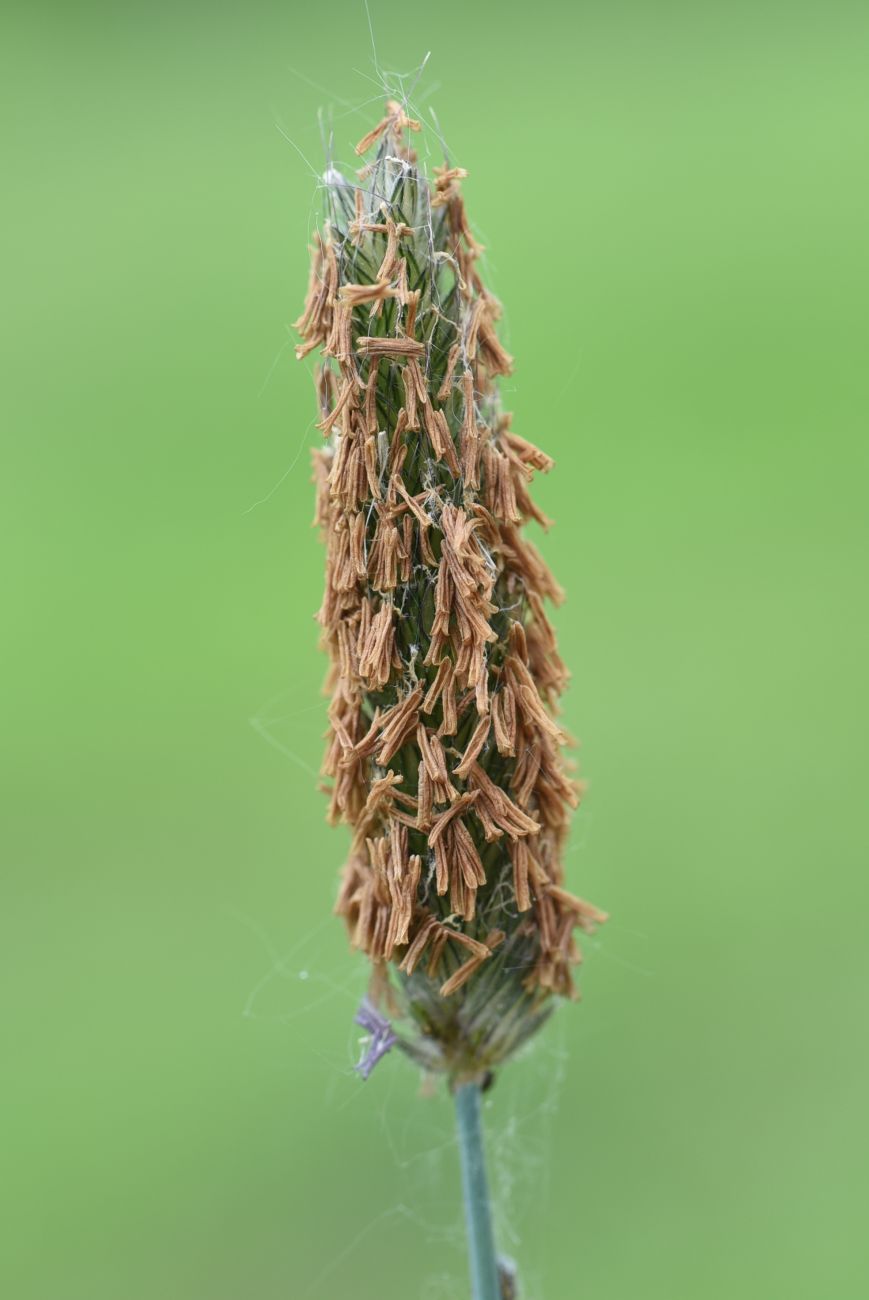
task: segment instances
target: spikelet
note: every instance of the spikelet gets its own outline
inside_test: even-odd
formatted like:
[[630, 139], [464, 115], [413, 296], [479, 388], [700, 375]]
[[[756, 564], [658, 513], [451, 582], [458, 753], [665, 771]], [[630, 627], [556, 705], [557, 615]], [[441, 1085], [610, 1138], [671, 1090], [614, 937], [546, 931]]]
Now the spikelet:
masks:
[[562, 594], [541, 557], [520, 531], [528, 518], [549, 524], [527, 492], [530, 478], [553, 465], [548, 456], [514, 432], [500, 406], [497, 383], [513, 364], [497, 337], [498, 303], [483, 284], [459, 186], [465, 172], [444, 165], [429, 184], [403, 136], [420, 127], [392, 100], [383, 119], [356, 147], [359, 155], [377, 147], [355, 184], [331, 168], [325, 178], [328, 212], [324, 232], [316, 237], [307, 301], [298, 321], [300, 358], [320, 347], [317, 389], [325, 446], [314, 454], [317, 518], [327, 546], [325, 595], [319, 615], [323, 644], [331, 659], [329, 729], [323, 772], [330, 782], [330, 817], [349, 823], [354, 837], [336, 905], [354, 943], [375, 963], [368, 1017], [379, 1002], [416, 1026], [398, 1041], [425, 1066], [458, 1077], [476, 1077], [508, 1056], [542, 1022], [555, 996], [576, 996], [572, 971], [581, 956], [574, 936], [606, 918], [564, 886], [562, 855], [570, 813], [580, 795], [562, 757], [565, 736], [554, 715], [567, 678], [544, 605]]

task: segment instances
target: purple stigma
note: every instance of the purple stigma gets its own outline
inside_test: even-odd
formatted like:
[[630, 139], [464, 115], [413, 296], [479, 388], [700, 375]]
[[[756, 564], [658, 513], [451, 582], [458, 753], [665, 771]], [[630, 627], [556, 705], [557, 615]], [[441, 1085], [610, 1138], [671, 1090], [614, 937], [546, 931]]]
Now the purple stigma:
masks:
[[364, 1080], [367, 1080], [380, 1059], [396, 1044], [397, 1038], [392, 1029], [390, 1022], [377, 1011], [366, 997], [359, 1008], [354, 1018], [355, 1022], [368, 1032], [370, 1036], [365, 1053], [355, 1068]]

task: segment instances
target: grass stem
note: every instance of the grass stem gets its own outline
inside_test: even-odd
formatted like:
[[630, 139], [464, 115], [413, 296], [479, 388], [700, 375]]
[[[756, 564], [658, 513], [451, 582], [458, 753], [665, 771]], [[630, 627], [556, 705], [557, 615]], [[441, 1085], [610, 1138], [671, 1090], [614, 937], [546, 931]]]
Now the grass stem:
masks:
[[468, 1241], [473, 1300], [500, 1300], [500, 1289], [492, 1223], [481, 1122], [481, 1090], [478, 1083], [465, 1083], [455, 1090], [455, 1099], [465, 1212]]

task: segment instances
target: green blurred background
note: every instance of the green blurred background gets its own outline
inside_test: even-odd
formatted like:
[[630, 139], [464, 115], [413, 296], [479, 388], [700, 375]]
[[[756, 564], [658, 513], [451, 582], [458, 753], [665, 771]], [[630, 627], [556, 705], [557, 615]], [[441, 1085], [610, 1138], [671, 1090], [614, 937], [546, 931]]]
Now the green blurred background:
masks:
[[[366, 975], [329, 911], [347, 835], [327, 828], [315, 781], [325, 717], [315, 623], [323, 560], [311, 523], [308, 446], [317, 440], [309, 366], [294, 363], [288, 325], [301, 307], [317, 199], [313, 171], [323, 167], [317, 108], [332, 106], [337, 159], [378, 118], [381, 101], [362, 4], [246, 4], [5, 5], [2, 44], [3, 224], [4, 815], [2, 1144], [6, 1294], [19, 1300], [387, 1300], [467, 1297], [450, 1105], [424, 1096], [409, 1064], [390, 1057], [365, 1086], [352, 1073], [360, 1036], [351, 1021]], [[501, 1243], [521, 1261], [526, 1300], [863, 1297], [867, 1292], [866, 794], [865, 614], [869, 11], [861, 4], [432, 3], [404, 7], [371, 0], [380, 64], [408, 71], [433, 51], [418, 90], [470, 178], [464, 189], [518, 366], [506, 389], [516, 428], [558, 459], [538, 498], [559, 523], [541, 545], [570, 595], [556, 622], [574, 680], [565, 711], [591, 785], [567, 858], [570, 885], [612, 912], [612, 922], [588, 945], [581, 1007], [564, 1009], [537, 1045], [499, 1080], [487, 1103]]]

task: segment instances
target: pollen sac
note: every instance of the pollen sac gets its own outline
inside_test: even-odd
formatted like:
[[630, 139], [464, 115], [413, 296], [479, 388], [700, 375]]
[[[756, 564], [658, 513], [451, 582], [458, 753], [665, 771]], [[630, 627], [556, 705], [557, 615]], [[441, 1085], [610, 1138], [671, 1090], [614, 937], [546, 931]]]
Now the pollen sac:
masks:
[[331, 696], [324, 774], [329, 779], [330, 817], [350, 825], [353, 840], [336, 905], [352, 940], [374, 963], [370, 1000], [412, 1027], [397, 1042], [425, 1067], [457, 1078], [480, 1077], [514, 1051], [542, 1023], [556, 996], [575, 997], [576, 931], [591, 929], [606, 917], [565, 888], [562, 857], [570, 814], [581, 792], [568, 772], [556, 710], [567, 676], [545, 607], [562, 593], [536, 548], [522, 535], [525, 522], [549, 523], [528, 494], [533, 474], [551, 469], [550, 457], [512, 430], [497, 388], [513, 363], [496, 335], [500, 308], [476, 269], [481, 249], [470, 231], [460, 187], [465, 171], [445, 164], [427, 178], [407, 141], [420, 125], [390, 100], [384, 117], [356, 146], [371, 158], [351, 181], [331, 167], [324, 178], [326, 220], [315, 240], [307, 299], [298, 322], [300, 357], [320, 349], [316, 386], [324, 444], [315, 451], [316, 517], [327, 551], [324, 599], [318, 616], [331, 666], [326, 686]]

